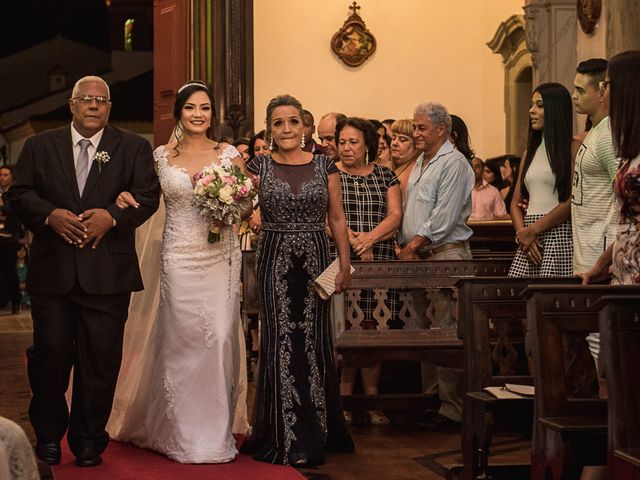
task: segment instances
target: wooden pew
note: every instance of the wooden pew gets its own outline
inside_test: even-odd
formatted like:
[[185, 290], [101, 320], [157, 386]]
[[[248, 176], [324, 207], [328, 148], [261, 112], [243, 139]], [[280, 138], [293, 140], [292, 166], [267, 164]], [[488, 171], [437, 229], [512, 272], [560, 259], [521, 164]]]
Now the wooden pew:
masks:
[[603, 306], [599, 316], [601, 347], [607, 387], [608, 401], [609, 438], [608, 443], [608, 478], [619, 480], [640, 480], [640, 298], [640, 286], [636, 296], [604, 296], [595, 307]]
[[[384, 360], [402, 360], [429, 361], [439, 365], [462, 369], [462, 345], [455, 328], [442, 328], [434, 322], [429, 329], [390, 329], [387, 322], [391, 319], [388, 310], [384, 311], [384, 300], [390, 289], [398, 290], [399, 303], [398, 318], [409, 325], [416, 319], [411, 290], [426, 289], [453, 288], [460, 277], [479, 276], [505, 276], [512, 260], [508, 258], [461, 261], [401, 261], [379, 262], [353, 262], [355, 270], [344, 298], [344, 309], [340, 306], [334, 309], [335, 348], [342, 357], [342, 365], [355, 367], [368, 366]], [[410, 410], [430, 408], [437, 408], [439, 401], [435, 397], [423, 394], [356, 395], [343, 396], [346, 410], [378, 409], [385, 410]], [[377, 326], [376, 330], [362, 329], [360, 323], [364, 318], [358, 304], [360, 289], [372, 289], [378, 300], [377, 313]]]
[[534, 428], [532, 451], [532, 480], [554, 480], [579, 479], [583, 465], [602, 465], [606, 464], [607, 410], [606, 401], [599, 399], [595, 365], [588, 348], [585, 338], [589, 333], [598, 331], [598, 317], [594, 305], [599, 298], [608, 294], [628, 295], [638, 291], [637, 287], [588, 285], [584, 286], [539, 286], [533, 285], [522, 292], [527, 301], [527, 320], [533, 341], [536, 385], [536, 392], [534, 404]]
[[532, 283], [552, 285], [557, 284], [579, 284], [579, 278], [545, 278], [474, 277], [461, 279], [457, 282], [458, 294], [460, 336], [463, 340], [464, 360], [464, 381], [465, 395], [462, 429], [463, 469], [459, 478], [475, 480], [479, 475], [490, 475], [495, 478], [518, 478], [529, 473], [530, 467], [526, 465], [487, 465], [493, 432], [510, 433], [530, 433], [533, 416], [533, 398], [499, 399], [483, 389], [487, 387], [502, 387], [507, 383], [533, 385], [533, 378], [530, 373], [526, 356], [523, 320], [526, 316], [526, 300], [519, 294]]
[[474, 258], [498, 257], [501, 256], [512, 258], [517, 248], [515, 241], [515, 231], [511, 220], [505, 220], [473, 221], [468, 222], [468, 226], [473, 229], [473, 234], [469, 241]]

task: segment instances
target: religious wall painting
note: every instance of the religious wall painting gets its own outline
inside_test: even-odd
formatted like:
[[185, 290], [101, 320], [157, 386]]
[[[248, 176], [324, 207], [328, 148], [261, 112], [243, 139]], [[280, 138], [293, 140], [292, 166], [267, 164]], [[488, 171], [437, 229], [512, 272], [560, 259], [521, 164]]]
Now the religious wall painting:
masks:
[[356, 13], [361, 7], [354, 1], [349, 8], [353, 12], [344, 23], [341, 29], [334, 34], [331, 40], [331, 47], [333, 52], [348, 66], [355, 67], [360, 65], [376, 51], [376, 40], [372, 33], [367, 29], [363, 19]]

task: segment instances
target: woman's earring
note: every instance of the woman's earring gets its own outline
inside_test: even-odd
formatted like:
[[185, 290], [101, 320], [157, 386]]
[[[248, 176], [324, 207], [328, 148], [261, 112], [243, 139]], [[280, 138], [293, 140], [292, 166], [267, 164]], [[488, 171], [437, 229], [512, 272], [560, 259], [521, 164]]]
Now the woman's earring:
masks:
[[300, 146], [302, 149], [305, 148], [306, 144], [305, 141], [305, 136], [303, 132], [301, 143]]
[[368, 156], [368, 152], [365, 152], [365, 156], [364, 161], [365, 159], [365, 164], [368, 165], [369, 161]]
[[270, 137], [269, 148], [272, 152], [273, 151], [274, 145], [273, 137]]

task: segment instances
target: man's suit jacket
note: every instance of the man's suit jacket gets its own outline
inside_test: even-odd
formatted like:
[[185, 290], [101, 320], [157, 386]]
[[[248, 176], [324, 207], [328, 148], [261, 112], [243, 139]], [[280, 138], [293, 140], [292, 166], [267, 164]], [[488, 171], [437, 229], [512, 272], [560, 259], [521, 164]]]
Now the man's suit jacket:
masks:
[[[34, 294], [62, 295], [69, 292], [76, 282], [88, 294], [115, 294], [141, 290], [143, 288], [135, 247], [135, 229], [151, 216], [158, 206], [159, 196], [159, 184], [154, 168], [151, 146], [145, 139], [130, 132], [109, 126], [105, 127], [97, 152], [106, 151], [110, 158], [108, 162], [100, 166], [93, 160], [82, 197], [80, 197], [75, 170], [70, 126], [41, 133], [27, 140], [20, 155], [9, 194], [12, 208], [26, 227], [34, 233], [27, 279], [27, 289]], [[117, 222], [117, 226], [108, 231], [95, 251], [89, 244], [82, 249], [69, 244], [44, 223], [54, 208], [63, 208], [77, 214], [93, 208], [106, 208]], [[121, 210], [114, 203], [121, 191], [130, 191], [141, 207]]]

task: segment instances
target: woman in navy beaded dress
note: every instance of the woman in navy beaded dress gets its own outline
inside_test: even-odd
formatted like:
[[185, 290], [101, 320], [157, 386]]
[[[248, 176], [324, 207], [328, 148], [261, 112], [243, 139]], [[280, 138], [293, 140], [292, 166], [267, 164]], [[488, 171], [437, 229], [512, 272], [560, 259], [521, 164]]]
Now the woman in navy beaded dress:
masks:
[[336, 279], [336, 291], [342, 291], [348, 282], [350, 266], [347, 228], [343, 211], [339, 177], [334, 163], [324, 155], [307, 153], [301, 150], [305, 143], [300, 102], [286, 94], [272, 99], [267, 108], [267, 133], [272, 143], [272, 155], [258, 156], [247, 163], [247, 170], [260, 178], [261, 237], [257, 253], [261, 332], [257, 394], [254, 408], [253, 433], [242, 450], [252, 452], [255, 459], [273, 463], [298, 465], [315, 465], [324, 463], [325, 451], [353, 451], [354, 447], [343, 417], [337, 377], [333, 360], [333, 350], [328, 301], [321, 300], [313, 288], [313, 281], [330, 263], [328, 240], [325, 231], [325, 222], [329, 223], [339, 253], [340, 267]]

